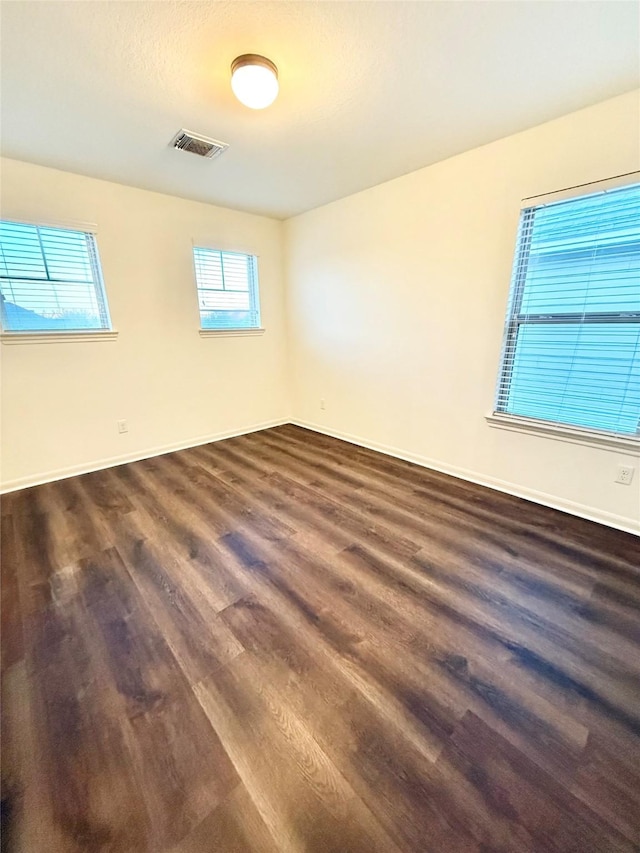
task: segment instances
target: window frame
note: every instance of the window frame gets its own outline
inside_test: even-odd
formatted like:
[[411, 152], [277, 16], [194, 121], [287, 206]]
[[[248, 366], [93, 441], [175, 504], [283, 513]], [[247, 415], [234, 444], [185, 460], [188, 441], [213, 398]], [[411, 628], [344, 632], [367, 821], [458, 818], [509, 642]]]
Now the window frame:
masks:
[[3, 344], [77, 342], [116, 340], [118, 333], [114, 327], [103, 275], [97, 239], [97, 227], [94, 223], [42, 219], [28, 219], [7, 215], [2, 217], [1, 221], [13, 224], [47, 229], [69, 231], [81, 234], [86, 238], [91, 238], [87, 243], [89, 259], [96, 296], [101, 301], [108, 324], [104, 328], [89, 327], [49, 329], [36, 330], [32, 329], [16, 330], [5, 328], [0, 317], [0, 340]]
[[[255, 252], [234, 248], [229, 248], [193, 240], [192, 245], [192, 257], [193, 273], [195, 284], [199, 326], [198, 330], [200, 337], [231, 337], [260, 335], [264, 334], [265, 329], [262, 323], [262, 314], [258, 265], [259, 255]], [[216, 253], [222, 255], [236, 255], [251, 259], [253, 269], [249, 284], [250, 311], [256, 314], [258, 324], [254, 326], [216, 327], [203, 327], [202, 322], [202, 313], [200, 309], [200, 293], [202, 289], [199, 282], [196, 261], [196, 251]]]
[[632, 456], [640, 456], [640, 433], [628, 434], [507, 412], [499, 409], [499, 401], [506, 399], [514, 366], [513, 359], [508, 359], [507, 352], [515, 353], [515, 345], [520, 327], [524, 325], [584, 325], [608, 323], [640, 323], [640, 311], [604, 311], [556, 313], [550, 312], [523, 315], [520, 310], [524, 294], [535, 211], [549, 204], [581, 198], [610, 190], [636, 185], [640, 180], [640, 173], [629, 173], [615, 178], [578, 186], [539, 196], [523, 199], [517, 229], [516, 245], [510, 283], [502, 346], [500, 353], [497, 384], [492, 412], [484, 417], [488, 425], [516, 432], [537, 434], [556, 439], [618, 451], [622, 450]]

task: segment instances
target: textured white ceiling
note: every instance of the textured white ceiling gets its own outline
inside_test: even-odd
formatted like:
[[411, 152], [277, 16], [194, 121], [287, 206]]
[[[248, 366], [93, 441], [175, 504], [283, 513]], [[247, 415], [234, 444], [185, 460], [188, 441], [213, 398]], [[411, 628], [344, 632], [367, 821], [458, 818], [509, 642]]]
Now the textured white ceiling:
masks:
[[[280, 217], [294, 214], [639, 86], [639, 5], [634, 2], [559, 0], [552, 2], [402, 2], [239, 2], [163, 2], [3, 0], [2, 5], [2, 150], [8, 156], [191, 198]], [[262, 52], [279, 66], [281, 90], [277, 102], [265, 111], [250, 111], [235, 100], [229, 86], [229, 65], [236, 54]], [[212, 162], [166, 147], [181, 126], [231, 143], [228, 151]]]

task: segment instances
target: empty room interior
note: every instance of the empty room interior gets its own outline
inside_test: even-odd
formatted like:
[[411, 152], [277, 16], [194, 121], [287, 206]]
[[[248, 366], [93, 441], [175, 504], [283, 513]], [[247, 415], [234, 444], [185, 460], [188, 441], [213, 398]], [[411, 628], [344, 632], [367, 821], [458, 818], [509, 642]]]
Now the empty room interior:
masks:
[[640, 851], [640, 4], [624, 0], [352, 0], [0, 0], [0, 276], [2, 603], [2, 853], [631, 853]]

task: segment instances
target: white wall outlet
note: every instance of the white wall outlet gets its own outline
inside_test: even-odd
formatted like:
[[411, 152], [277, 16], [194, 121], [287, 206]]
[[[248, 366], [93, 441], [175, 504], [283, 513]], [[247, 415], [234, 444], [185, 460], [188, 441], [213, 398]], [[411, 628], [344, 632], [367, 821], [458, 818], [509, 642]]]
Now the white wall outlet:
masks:
[[325, 400], [326, 399], [322, 398], [320, 400], [320, 408], [321, 410], [325, 410], [326, 406], [325, 405]]
[[117, 425], [118, 433], [123, 434], [128, 432], [128, 425], [126, 419], [122, 419], [117, 421]]
[[617, 475], [615, 482], [621, 484], [628, 485], [632, 482], [634, 474], [635, 468], [631, 466], [627, 466], [619, 465]]

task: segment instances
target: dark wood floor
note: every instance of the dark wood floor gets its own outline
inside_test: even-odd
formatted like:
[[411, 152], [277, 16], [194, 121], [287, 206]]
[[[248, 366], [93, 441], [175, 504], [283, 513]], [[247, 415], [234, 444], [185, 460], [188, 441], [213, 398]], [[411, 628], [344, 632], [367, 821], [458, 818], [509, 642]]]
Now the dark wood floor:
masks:
[[3, 794], [10, 819], [2, 837], [7, 849], [27, 853], [70, 851], [153, 851], [237, 853], [465, 853], [473, 851], [638, 851], [640, 846], [640, 539], [297, 428], [286, 426], [15, 493], [3, 499]]

